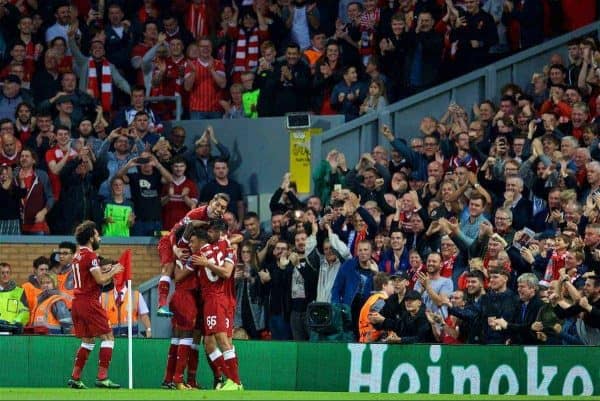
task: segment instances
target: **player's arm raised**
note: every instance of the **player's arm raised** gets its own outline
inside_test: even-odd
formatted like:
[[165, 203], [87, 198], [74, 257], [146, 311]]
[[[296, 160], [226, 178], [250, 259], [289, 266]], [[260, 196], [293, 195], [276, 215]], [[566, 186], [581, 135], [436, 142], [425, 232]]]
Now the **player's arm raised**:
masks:
[[91, 269], [90, 272], [98, 284], [103, 285], [108, 284], [112, 279], [115, 275], [123, 271], [124, 267], [119, 263], [111, 265], [111, 269], [104, 272], [99, 268], [101, 267]]

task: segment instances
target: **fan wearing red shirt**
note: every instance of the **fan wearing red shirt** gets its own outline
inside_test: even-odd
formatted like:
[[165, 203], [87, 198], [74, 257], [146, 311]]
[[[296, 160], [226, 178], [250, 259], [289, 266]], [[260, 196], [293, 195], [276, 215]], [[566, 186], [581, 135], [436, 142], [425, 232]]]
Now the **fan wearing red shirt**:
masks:
[[45, 155], [45, 159], [48, 166], [48, 174], [55, 200], [58, 200], [61, 192], [60, 172], [69, 160], [78, 156], [77, 151], [71, 147], [71, 137], [70, 130], [64, 126], [57, 126], [55, 132], [57, 145], [47, 151]]
[[142, 58], [158, 41], [158, 36], [159, 32], [157, 23], [153, 20], [149, 20], [144, 23], [143, 37], [143, 41], [134, 46], [131, 53], [131, 63], [136, 72], [136, 84], [144, 86], [144, 73], [142, 69]]
[[191, 119], [198, 119], [221, 118], [222, 114], [222, 109], [219, 102], [222, 98], [222, 91], [225, 87], [227, 82], [224, 65], [219, 60], [215, 60], [212, 56], [212, 44], [209, 38], [203, 37], [198, 41], [199, 51], [199, 57], [195, 60], [191, 60], [188, 64], [186, 68], [184, 80], [184, 89], [190, 93], [189, 106]]
[[100, 245], [100, 237], [94, 221], [84, 221], [75, 229], [75, 238], [80, 247], [71, 264], [74, 280], [74, 297], [71, 311], [75, 336], [81, 338], [82, 342], [77, 352], [71, 377], [68, 382], [69, 387], [80, 389], [87, 388], [81, 379], [81, 374], [90, 353], [95, 348], [95, 338], [98, 337], [102, 340], [99, 355], [99, 362], [96, 386], [106, 388], [117, 388], [121, 386], [108, 379], [108, 370], [114, 346], [114, 339], [111, 328], [108, 323], [108, 317], [100, 302], [101, 286], [110, 283], [114, 276], [123, 271], [123, 266], [119, 264], [112, 265], [109, 271], [101, 271], [96, 251]]
[[181, 259], [189, 254], [189, 250], [185, 241], [177, 241], [175, 234], [178, 228], [190, 222], [207, 222], [212, 218], [221, 217], [226, 210], [229, 203], [229, 196], [223, 193], [219, 193], [214, 196], [208, 204], [192, 209], [176, 224], [171, 229], [169, 235], [162, 237], [158, 244], [158, 250], [161, 266], [161, 276], [159, 280], [158, 289], [159, 296], [158, 303], [159, 308], [157, 314], [160, 316], [170, 317], [172, 315], [167, 306], [167, 302], [174, 265], [176, 259]]
[[186, 177], [185, 173], [187, 168], [187, 163], [180, 155], [172, 159], [171, 170], [173, 181], [167, 185], [163, 185], [161, 197], [163, 227], [174, 227], [191, 209], [195, 208], [198, 202], [198, 189], [195, 182]]
[[[156, 57], [152, 74], [152, 87], [150, 93], [151, 96], [169, 96], [178, 95], [187, 97], [188, 93], [183, 91], [183, 80], [187, 64], [187, 60], [183, 53], [184, 49], [184, 45], [181, 39], [177, 38], [173, 38], [169, 43], [170, 56], [166, 57]], [[165, 120], [173, 118], [173, 113], [175, 108], [174, 104], [167, 103], [156, 105], [153, 109]], [[182, 99], [183, 103], [187, 99]]]
[[[205, 348], [213, 372], [221, 370], [227, 378], [222, 385], [218, 384], [217, 388], [225, 390], [243, 390], [239, 375], [239, 371], [237, 357], [231, 341], [229, 335], [233, 322], [229, 314], [230, 304], [227, 294], [229, 285], [228, 280], [232, 275], [235, 261], [233, 249], [229, 248], [225, 253], [221, 250], [218, 243], [210, 244], [202, 244], [193, 233], [190, 239], [190, 247], [194, 253], [191, 258], [191, 263], [198, 267], [198, 282], [200, 287], [203, 309], [203, 325]], [[210, 238], [218, 241], [218, 236]], [[217, 230], [212, 234], [218, 234]]]

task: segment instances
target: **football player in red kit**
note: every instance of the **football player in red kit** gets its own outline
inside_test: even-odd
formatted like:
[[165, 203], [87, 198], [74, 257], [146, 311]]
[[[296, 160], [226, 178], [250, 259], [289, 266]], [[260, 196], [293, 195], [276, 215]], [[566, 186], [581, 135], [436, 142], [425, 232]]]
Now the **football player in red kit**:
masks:
[[[226, 222], [220, 218], [216, 220], [211, 220], [208, 229], [209, 239], [212, 245], [216, 244], [219, 250], [224, 254], [230, 256], [235, 266], [237, 262], [237, 245], [243, 241], [243, 236], [240, 234], [234, 234], [228, 237], [228, 228]], [[235, 311], [236, 302], [235, 287], [235, 279], [233, 274], [226, 280], [227, 282], [225, 288], [225, 295], [228, 302], [228, 312], [230, 321], [233, 322]], [[233, 334], [233, 325], [230, 325], [228, 332], [228, 336], [231, 342]]]
[[209, 219], [219, 218], [226, 212], [230, 199], [229, 195], [222, 193], [217, 193], [207, 205], [200, 206], [188, 212], [184, 218], [171, 229], [169, 234], [161, 238], [158, 244], [158, 250], [161, 266], [161, 275], [158, 286], [158, 307], [157, 315], [171, 318], [173, 315], [167, 306], [171, 280], [176, 259], [184, 258], [189, 255], [189, 251], [186, 245], [179, 244], [175, 237], [175, 233], [178, 228], [190, 222], [204, 222], [207, 226]]
[[96, 386], [104, 388], [117, 388], [121, 386], [113, 382], [108, 378], [108, 370], [114, 346], [114, 339], [112, 330], [108, 323], [108, 317], [100, 302], [101, 286], [110, 283], [116, 274], [123, 271], [123, 266], [119, 264], [112, 265], [111, 270], [102, 272], [95, 250], [100, 246], [100, 238], [95, 223], [91, 221], [85, 221], [76, 228], [75, 233], [76, 240], [80, 247], [71, 264], [74, 281], [74, 297], [71, 310], [74, 334], [83, 340], [77, 352], [71, 376], [68, 382], [69, 386], [76, 389], [82, 389], [87, 388], [81, 379], [81, 374], [90, 353], [94, 349], [96, 336], [102, 340], [99, 355], [99, 362]]
[[225, 382], [216, 388], [223, 390], [243, 390], [239, 376], [238, 361], [230, 339], [233, 324], [233, 320], [230, 314], [230, 301], [228, 295], [228, 280], [232, 275], [235, 262], [233, 249], [229, 247], [224, 251], [220, 248], [225, 248], [223, 243], [219, 246], [218, 242], [220, 230], [214, 228], [220, 222], [214, 222], [209, 229], [209, 235], [212, 243], [200, 244], [193, 235], [189, 245], [194, 252], [190, 259], [191, 263], [198, 267], [197, 271], [203, 306], [203, 325], [205, 348], [211, 368], [215, 371], [222, 372], [227, 378]]
[[[178, 264], [174, 271], [175, 291], [170, 302], [170, 309], [174, 315], [172, 319], [173, 333], [167, 363], [167, 367], [162, 388], [173, 387], [179, 390], [187, 390], [197, 387], [195, 379], [197, 364], [197, 347], [193, 350], [193, 332], [196, 326], [198, 313], [197, 301], [198, 295], [198, 281], [195, 267], [187, 260], [182, 264]], [[188, 223], [185, 227], [181, 226], [177, 231], [176, 235], [186, 241], [199, 241], [208, 242], [208, 236], [204, 230], [195, 229], [193, 223]], [[190, 370], [188, 363], [195, 353], [196, 360], [195, 367]], [[188, 366], [188, 383], [183, 383], [183, 373]], [[184, 231], [182, 237], [180, 231]]]

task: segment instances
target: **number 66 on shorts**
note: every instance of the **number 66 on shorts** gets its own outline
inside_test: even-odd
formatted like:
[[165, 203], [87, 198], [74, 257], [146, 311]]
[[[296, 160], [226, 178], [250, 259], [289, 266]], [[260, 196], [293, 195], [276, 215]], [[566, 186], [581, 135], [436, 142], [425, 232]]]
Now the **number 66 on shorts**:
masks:
[[218, 333], [224, 333], [228, 331], [230, 323], [227, 313], [227, 309], [225, 305], [221, 304], [216, 299], [209, 299], [211, 300], [206, 300], [203, 306], [204, 324], [204, 335], [210, 335]]

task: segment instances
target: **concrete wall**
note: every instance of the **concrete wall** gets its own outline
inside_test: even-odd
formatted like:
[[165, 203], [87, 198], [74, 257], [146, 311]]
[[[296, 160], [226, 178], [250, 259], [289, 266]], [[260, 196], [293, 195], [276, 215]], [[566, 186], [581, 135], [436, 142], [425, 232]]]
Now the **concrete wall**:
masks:
[[[200, 137], [207, 126], [212, 124], [217, 139], [228, 147], [232, 156], [231, 163], [232, 177], [242, 185], [245, 195], [251, 195], [273, 192], [280, 183], [284, 173], [289, 170], [289, 135], [285, 125], [286, 119], [282, 117], [272, 117], [274, 118], [217, 120], [185, 120], [173, 123], [172, 126], [183, 126], [186, 131], [186, 144], [193, 149], [193, 143]], [[343, 123], [343, 116], [337, 115], [335, 116], [312, 116], [312, 127], [327, 130], [331, 129]]]

